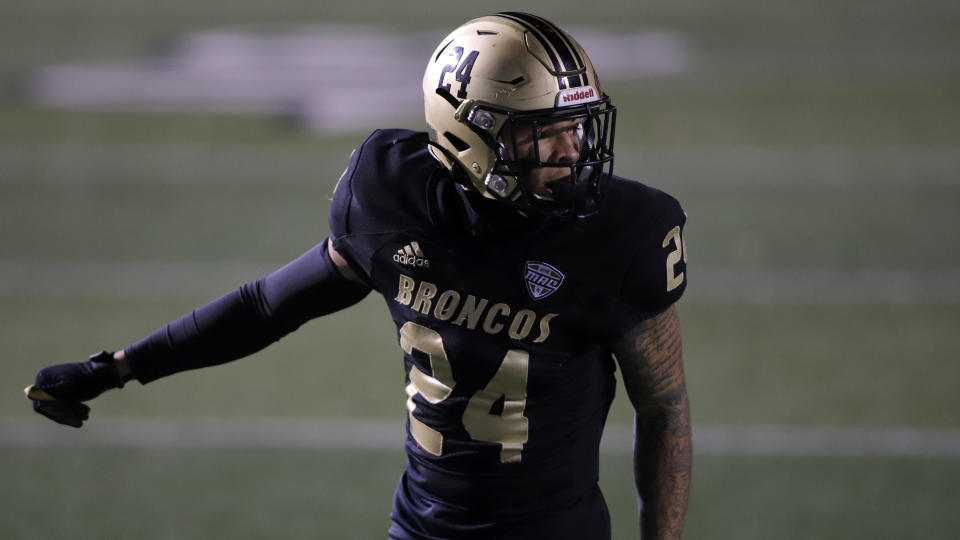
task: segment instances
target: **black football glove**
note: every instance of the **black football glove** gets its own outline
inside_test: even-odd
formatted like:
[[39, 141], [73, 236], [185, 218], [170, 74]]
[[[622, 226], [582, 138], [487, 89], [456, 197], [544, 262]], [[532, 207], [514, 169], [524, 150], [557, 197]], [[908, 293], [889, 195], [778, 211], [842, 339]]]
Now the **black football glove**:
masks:
[[54, 365], [43, 369], [37, 374], [34, 385], [25, 390], [27, 397], [33, 401], [34, 410], [56, 422], [78, 428], [89, 416], [89, 407], [81, 402], [95, 398], [106, 390], [123, 387], [123, 381], [114, 364], [112, 353], [104, 351], [91, 356], [87, 362]]

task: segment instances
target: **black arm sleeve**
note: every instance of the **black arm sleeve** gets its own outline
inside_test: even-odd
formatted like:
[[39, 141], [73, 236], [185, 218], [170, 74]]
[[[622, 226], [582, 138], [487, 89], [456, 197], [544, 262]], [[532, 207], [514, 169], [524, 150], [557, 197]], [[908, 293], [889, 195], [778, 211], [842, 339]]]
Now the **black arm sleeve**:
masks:
[[185, 315], [125, 349], [125, 353], [134, 377], [143, 384], [177, 372], [220, 364], [247, 356], [264, 348], [310, 320], [357, 303], [369, 293], [369, 288], [343, 278], [330, 257], [325, 240], [282, 268], [243, 286]]

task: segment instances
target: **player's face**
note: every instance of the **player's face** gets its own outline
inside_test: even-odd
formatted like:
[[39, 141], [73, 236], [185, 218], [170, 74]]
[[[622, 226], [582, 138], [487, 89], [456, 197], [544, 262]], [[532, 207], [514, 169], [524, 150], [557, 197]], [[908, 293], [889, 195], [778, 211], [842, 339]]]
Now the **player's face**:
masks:
[[[574, 164], [579, 160], [584, 131], [582, 119], [560, 121], [542, 126], [535, 126], [531, 124], [520, 124], [504, 131], [503, 141], [511, 158], [516, 159], [516, 157], [538, 160], [543, 163]], [[530, 192], [545, 198], [551, 198], [552, 192], [549, 183], [569, 178], [572, 169], [566, 167], [539, 167], [532, 170], [528, 179]], [[533, 141], [536, 136], [536, 145]]]

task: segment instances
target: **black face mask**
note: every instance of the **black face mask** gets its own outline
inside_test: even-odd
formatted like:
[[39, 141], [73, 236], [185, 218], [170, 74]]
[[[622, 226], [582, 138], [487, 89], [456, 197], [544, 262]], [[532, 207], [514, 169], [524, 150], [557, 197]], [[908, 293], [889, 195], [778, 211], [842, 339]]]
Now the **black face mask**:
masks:
[[[508, 114], [508, 120], [501, 133], [509, 132], [522, 135], [531, 147], [522, 159], [512, 158], [520, 153], [517, 147], [508, 148], [509, 142], [497, 141], [494, 149], [498, 157], [490, 176], [514, 177], [519, 187], [510, 197], [497, 197], [505, 203], [528, 216], [586, 217], [597, 211], [608, 178], [612, 175], [613, 161], [613, 143], [615, 132], [616, 110], [605, 95], [600, 101], [569, 108]], [[581, 121], [582, 131], [579, 136], [579, 159], [575, 162], [546, 163], [540, 159], [540, 129], [566, 121]], [[532, 171], [546, 168], [565, 168], [570, 170], [565, 177], [547, 184], [551, 191], [550, 196], [538, 195], [531, 189], [530, 178]]]

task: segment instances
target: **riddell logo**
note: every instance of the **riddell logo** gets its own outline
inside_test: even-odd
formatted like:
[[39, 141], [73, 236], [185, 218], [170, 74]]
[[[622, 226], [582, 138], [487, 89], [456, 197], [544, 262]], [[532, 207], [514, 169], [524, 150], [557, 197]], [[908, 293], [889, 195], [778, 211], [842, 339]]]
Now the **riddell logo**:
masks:
[[429, 268], [430, 262], [425, 256], [417, 242], [413, 241], [396, 252], [393, 256], [393, 261], [403, 264], [418, 267]]
[[588, 87], [574, 88], [565, 90], [560, 92], [558, 96], [558, 105], [569, 105], [587, 102], [597, 101], [597, 95], [596, 90], [592, 87], [586, 86]]

